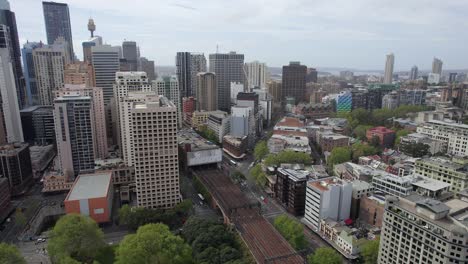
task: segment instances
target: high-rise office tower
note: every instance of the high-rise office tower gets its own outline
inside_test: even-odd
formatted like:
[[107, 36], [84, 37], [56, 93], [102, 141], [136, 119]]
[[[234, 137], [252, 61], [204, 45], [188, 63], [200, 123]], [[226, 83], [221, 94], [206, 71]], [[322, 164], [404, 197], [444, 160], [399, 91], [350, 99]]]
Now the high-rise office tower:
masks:
[[433, 59], [432, 68], [432, 73], [437, 74], [439, 74], [439, 76], [442, 76], [442, 68], [443, 64], [442, 60], [438, 59], [439, 58], [435, 58]]
[[[0, 112], [0, 143], [24, 142], [21, 121], [16, 87], [15, 76], [13, 73], [13, 58], [10, 57], [11, 53], [10, 49], [4, 47], [0, 47], [0, 87], [1, 107]], [[6, 28], [6, 25], [0, 25], [0, 27]]]
[[299, 101], [308, 100], [305, 98], [306, 80], [307, 70], [307, 66], [299, 64], [301, 62], [290, 62], [290, 64], [283, 66], [282, 73], [282, 97], [294, 97], [296, 103], [301, 102]]
[[139, 71], [141, 71], [146, 72], [148, 79], [150, 82], [156, 79], [155, 69], [155, 65], [154, 61], [148, 59], [144, 57], [140, 57], [139, 60]]
[[64, 84], [80, 85], [84, 85], [87, 87], [95, 87], [95, 82], [94, 71], [92, 65], [88, 63], [84, 62], [77, 62], [71, 63], [66, 65], [64, 71]]
[[179, 126], [182, 126], [182, 113], [181, 100], [179, 92], [179, 86], [178, 81], [176, 76], [163, 76], [152, 82], [153, 89], [158, 95], [162, 95], [171, 101], [175, 104], [177, 108], [177, 112], [178, 122]]
[[418, 68], [416, 65], [412, 67], [411, 70], [409, 78], [411, 80], [416, 80], [418, 77]]
[[176, 56], [176, 74], [179, 82], [179, 86], [181, 97], [185, 97], [196, 96], [197, 84], [197, 74], [200, 72], [207, 72], [206, 59], [203, 53], [178, 52]]
[[267, 84], [268, 91], [269, 93], [272, 97], [274, 102], [281, 102], [282, 100], [282, 83], [278, 81], [270, 80]]
[[134, 103], [131, 109], [133, 140], [132, 148], [135, 156], [135, 176], [137, 200], [137, 206], [149, 208], [173, 208], [180, 200], [178, 161], [177, 128], [177, 113], [176, 106], [169, 100], [161, 95], [155, 100], [147, 100], [146, 102]]
[[316, 68], [308, 68], [307, 71], [306, 79], [306, 83], [311, 83], [309, 82], [316, 83], [317, 83], [318, 79], [318, 72]]
[[55, 136], [54, 115], [53, 117], [54, 107], [52, 106], [31, 106], [20, 111], [21, 120], [23, 132], [24, 140], [32, 145], [44, 145], [55, 144]]
[[75, 57], [73, 48], [73, 44], [71, 26], [69, 10], [67, 3], [47, 2], [42, 2], [47, 37], [47, 41], [49, 45], [54, 43], [61, 36], [68, 44], [68, 52], [69, 60], [73, 61]]
[[394, 54], [392, 53], [387, 55], [386, 60], [384, 76], [384, 83], [387, 84], [391, 84], [393, 79], [394, 61]]
[[240, 82], [245, 84], [245, 76], [243, 68], [244, 64], [244, 54], [238, 54], [235, 52], [229, 52], [231, 53], [224, 54], [218, 53], [209, 55], [210, 65], [209, 63], [210, 72], [214, 72], [216, 75], [217, 101], [217, 105], [218, 109], [226, 112], [230, 112], [231, 101], [230, 98], [230, 92], [231, 82]]
[[92, 98], [88, 96], [70, 95], [64, 95], [55, 99], [54, 104], [55, 110], [54, 114], [56, 135], [57, 148], [61, 171], [69, 180], [73, 180], [78, 174], [92, 172], [94, 171], [94, 155], [93, 128], [92, 123], [95, 122], [93, 116], [93, 109]]
[[466, 220], [466, 216], [468, 209], [468, 205], [466, 201], [454, 199], [443, 202], [429, 198], [416, 195], [411, 195], [404, 198], [388, 196], [386, 197], [385, 212], [383, 217], [378, 258], [378, 264], [403, 263], [465, 263], [468, 258], [468, 228]]
[[52, 45], [47, 45], [33, 50], [33, 57], [34, 67], [38, 91], [39, 93], [39, 101], [41, 105], [53, 105], [54, 96], [54, 91], [55, 91], [63, 87], [64, 81], [64, 71], [65, 65], [69, 63], [67, 52], [67, 46], [66, 42], [57, 41]]
[[197, 86], [196, 99], [197, 110], [214, 111], [218, 108], [217, 105], [217, 101], [216, 75], [211, 72], [202, 72], [197, 74], [197, 78], [198, 82]]
[[27, 143], [17, 143], [12, 144], [4, 145], [0, 147], [0, 178], [6, 178], [9, 184], [9, 188], [12, 195], [19, 195], [24, 193], [30, 185], [34, 184], [33, 174], [31, 164], [31, 156], [29, 146]]
[[10, 6], [8, 0], [0, 0], [0, 25], [4, 25], [6, 27], [0, 27], [0, 48], [9, 48], [12, 67], [17, 95], [18, 104], [21, 110], [26, 103], [26, 98], [25, 83], [21, 63], [21, 53], [16, 22], [15, 13], [10, 10]]
[[114, 90], [114, 103], [112, 111], [113, 113], [112, 131], [116, 138], [116, 141], [122, 151], [123, 159], [128, 166], [133, 166], [133, 156], [129, 147], [131, 144], [130, 139], [130, 135], [128, 131], [130, 127], [129, 122], [129, 110], [128, 101], [123, 101], [130, 93], [139, 92], [154, 92], [152, 85], [149, 82], [145, 72], [117, 72], [115, 77]]
[[41, 47], [44, 45], [40, 42], [28, 42], [23, 45], [22, 51], [22, 56], [24, 68], [24, 74], [26, 86], [26, 104], [31, 106], [39, 104], [39, 95], [36, 78], [33, 57], [33, 50]]
[[66, 83], [64, 87], [56, 92], [56, 97], [71, 96], [79, 96], [90, 97], [92, 100], [92, 113], [94, 122], [92, 124], [94, 151], [94, 156], [99, 159], [104, 159], [108, 156], [107, 137], [106, 133], [105, 110], [103, 98], [102, 89], [97, 87], [88, 87], [85, 83], [81, 84], [70, 84]]
[[261, 63], [257, 61], [254, 61], [249, 63], [245, 63], [245, 67], [244, 67], [247, 80], [247, 86], [249, 90], [250, 90], [256, 87], [263, 89], [267, 88], [266, 87], [266, 84], [269, 78], [269, 74], [268, 69], [266, 65], [266, 63]]
[[118, 72], [120, 67], [119, 60], [119, 48], [108, 45], [100, 45], [91, 47], [92, 60], [92, 64], [94, 69], [95, 74], [96, 86], [103, 89], [104, 99], [105, 104], [108, 105], [110, 101], [113, 96], [113, 86], [116, 76], [116, 72]]
[[129, 66], [129, 71], [137, 71], [138, 69], [138, 52], [137, 45], [135, 41], [125, 41], [122, 43], [122, 47], [123, 57], [125, 59]]
[[97, 46], [103, 45], [102, 37], [98, 36], [97, 36], [90, 38], [88, 41], [82, 42], [83, 54], [83, 61], [85, 62], [92, 63], [92, 47]]

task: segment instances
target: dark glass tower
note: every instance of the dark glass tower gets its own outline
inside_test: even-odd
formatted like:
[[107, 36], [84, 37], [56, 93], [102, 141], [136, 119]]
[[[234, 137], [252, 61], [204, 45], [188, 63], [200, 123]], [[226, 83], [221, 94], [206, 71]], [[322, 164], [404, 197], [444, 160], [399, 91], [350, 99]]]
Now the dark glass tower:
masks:
[[64, 3], [50, 2], [42, 1], [46, 29], [47, 39], [48, 44], [51, 45], [54, 43], [57, 38], [62, 37], [68, 42], [69, 48], [70, 61], [74, 61], [74, 56], [72, 35], [70, 17], [68, 5]]
[[7, 26], [7, 32], [2, 32], [0, 39], [0, 47], [6, 48], [10, 48], [10, 56], [12, 61], [12, 65], [14, 73], [18, 100], [20, 110], [24, 107], [26, 98], [25, 83], [21, 63], [21, 54], [16, 23], [15, 14], [14, 12], [10, 11], [9, 3], [5, 0], [0, 0], [0, 24]]

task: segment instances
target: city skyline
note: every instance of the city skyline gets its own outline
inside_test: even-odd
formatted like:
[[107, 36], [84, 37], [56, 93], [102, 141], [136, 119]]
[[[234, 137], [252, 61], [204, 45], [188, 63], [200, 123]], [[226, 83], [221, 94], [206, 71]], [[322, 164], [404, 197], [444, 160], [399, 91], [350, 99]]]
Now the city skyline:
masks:
[[[110, 5], [107, 1], [92, 2], [88, 0], [69, 0], [69, 5], [75, 50], [78, 58], [82, 58], [81, 43], [89, 38], [87, 27], [88, 19], [92, 16], [96, 25], [95, 35], [101, 36], [108, 44], [121, 45], [124, 39], [137, 42], [143, 54], [160, 66], [174, 65], [174, 58], [177, 51], [203, 52], [207, 55], [215, 52], [218, 44], [220, 52], [236, 51], [246, 55], [246, 62], [257, 60], [264, 62], [273, 67], [285, 66], [291, 61], [298, 60], [310, 67], [340, 67], [370, 70], [384, 70], [385, 54], [395, 53], [395, 71], [410, 70], [414, 64], [423, 70], [431, 68], [432, 59], [436, 57], [444, 60], [444, 69], [464, 69], [468, 68], [460, 54], [467, 53], [466, 36], [450, 29], [468, 25], [468, 20], [457, 10], [466, 10], [468, 4], [464, 1], [453, 1], [428, 5], [419, 0], [408, 3], [401, 1], [385, 1], [378, 4], [365, 0], [350, 3], [340, 0], [336, 3], [318, 2], [312, 5], [300, 0], [290, 2], [274, 1], [266, 5], [259, 1], [242, 1], [235, 4], [208, 0], [194, 5], [187, 1], [159, 1], [155, 3], [145, 0], [140, 0], [137, 4], [121, 0]], [[11, 3], [11, 10], [16, 12], [20, 42], [46, 40], [44, 18], [36, 13], [41, 9], [42, 2], [37, 0], [23, 0]], [[336, 4], [342, 7], [337, 11]], [[284, 52], [285, 44], [289, 49]]]

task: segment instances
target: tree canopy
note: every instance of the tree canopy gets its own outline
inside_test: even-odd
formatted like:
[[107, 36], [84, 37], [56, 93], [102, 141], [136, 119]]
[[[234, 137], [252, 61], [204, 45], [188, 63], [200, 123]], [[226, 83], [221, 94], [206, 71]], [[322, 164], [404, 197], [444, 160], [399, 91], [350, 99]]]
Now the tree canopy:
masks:
[[254, 156], [256, 160], [262, 160], [269, 152], [268, 146], [266, 141], [262, 140], [257, 143], [254, 149]]
[[265, 160], [265, 164], [268, 166], [278, 166], [283, 163], [295, 163], [304, 164], [308, 165], [312, 163], [312, 159], [310, 155], [306, 153], [300, 152], [296, 152], [292, 150], [284, 150], [277, 154], [270, 154], [266, 156]]
[[103, 239], [103, 233], [92, 219], [88, 217], [76, 214], [69, 214], [60, 218], [51, 232], [51, 237], [48, 244], [48, 250], [52, 260], [57, 261], [61, 259], [69, 257], [83, 263], [91, 263], [100, 249], [105, 246]]
[[253, 178], [258, 186], [262, 187], [266, 185], [267, 179], [265, 173], [263, 172], [261, 164], [256, 164], [255, 166], [251, 168], [250, 173], [250, 174]]
[[154, 263], [175, 264], [181, 264], [192, 263], [192, 249], [185, 243], [181, 237], [173, 235], [165, 224], [148, 224], [138, 228], [136, 234], [127, 235], [120, 244], [117, 250], [116, 263], [119, 264], [150, 264]]
[[343, 163], [351, 160], [352, 158], [352, 151], [350, 147], [338, 147], [333, 149], [330, 155], [327, 160], [327, 164], [330, 170], [334, 168], [332, 167], [337, 164]]
[[370, 125], [359, 125], [354, 128], [353, 133], [354, 137], [361, 140], [367, 140], [366, 134], [367, 130], [368, 130], [373, 127]]
[[362, 245], [361, 249], [361, 253], [360, 253], [363, 259], [365, 264], [377, 264], [379, 248], [379, 241], [381, 241], [377, 238], [376, 240], [366, 241], [364, 245]]
[[430, 153], [429, 148], [430, 150], [430, 146], [423, 143], [407, 143], [403, 144], [403, 143], [399, 145], [399, 150], [404, 153], [410, 156], [415, 158], [419, 158], [424, 156]]
[[242, 263], [243, 256], [240, 244], [238, 242], [234, 233], [226, 228], [223, 224], [217, 223], [213, 221], [196, 217], [190, 217], [185, 224], [183, 228], [182, 234], [185, 239], [192, 247], [194, 259], [199, 263], [213, 264], [236, 263]]
[[4, 243], [0, 243], [0, 263], [5, 264], [26, 264], [25, 260], [21, 255], [18, 249], [13, 245], [8, 244]]
[[314, 252], [315, 253], [308, 256], [308, 264], [340, 264], [342, 263], [342, 259], [339, 253], [334, 250], [333, 248], [329, 247], [321, 247], [323, 248], [319, 248]]
[[351, 146], [352, 156], [352, 160], [355, 162], [357, 162], [361, 156], [368, 156], [377, 154], [379, 151], [379, 149], [373, 146], [366, 144], [360, 143], [356, 143]]
[[397, 130], [396, 135], [395, 141], [395, 145], [399, 145], [400, 143], [401, 136], [402, 137], [403, 137], [411, 133], [412, 132], [406, 129], [400, 129], [402, 130]]
[[303, 249], [307, 246], [307, 242], [304, 235], [304, 228], [302, 224], [286, 215], [282, 215], [277, 217], [274, 221], [274, 226], [291, 245], [291, 246], [297, 250]]
[[203, 125], [199, 127], [197, 131], [202, 137], [217, 144], [220, 144], [219, 139], [214, 131], [210, 129], [205, 125]]

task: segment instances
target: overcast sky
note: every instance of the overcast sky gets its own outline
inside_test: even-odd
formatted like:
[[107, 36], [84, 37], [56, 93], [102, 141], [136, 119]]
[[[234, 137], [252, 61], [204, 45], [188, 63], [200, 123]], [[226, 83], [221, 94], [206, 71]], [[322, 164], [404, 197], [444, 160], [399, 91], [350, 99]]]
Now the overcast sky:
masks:
[[[301, 62], [311, 67], [346, 67], [362, 69], [384, 69], [385, 55], [391, 52], [395, 53], [395, 70], [408, 70], [415, 64], [421, 69], [430, 69], [433, 57], [442, 58], [445, 69], [468, 68], [468, 0], [254, 0], [69, 0], [74, 47], [78, 57], [82, 58], [81, 42], [88, 39], [87, 20], [93, 16], [97, 27], [96, 34], [102, 36], [107, 44], [118, 45], [125, 39], [136, 41], [140, 47], [142, 56], [155, 60], [157, 65], [174, 65], [174, 58], [177, 51], [190, 51], [203, 52], [207, 55], [215, 52], [218, 44], [220, 52], [236, 51], [245, 54], [247, 61], [257, 60], [266, 62], [270, 66], [281, 66], [293, 60]], [[41, 0], [10, 0], [11, 9], [16, 13], [20, 42], [46, 40]]]

